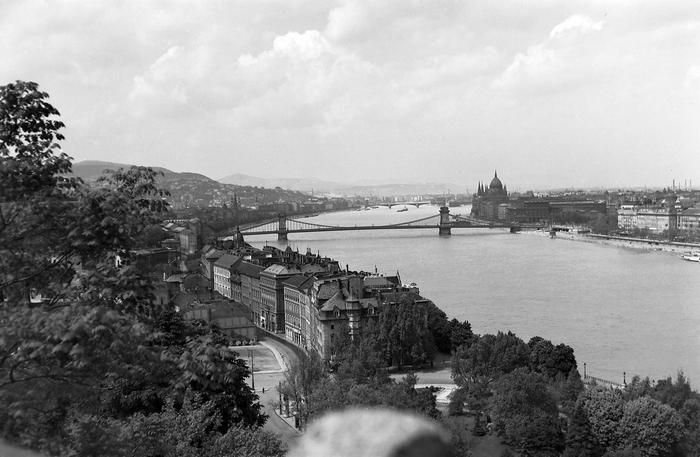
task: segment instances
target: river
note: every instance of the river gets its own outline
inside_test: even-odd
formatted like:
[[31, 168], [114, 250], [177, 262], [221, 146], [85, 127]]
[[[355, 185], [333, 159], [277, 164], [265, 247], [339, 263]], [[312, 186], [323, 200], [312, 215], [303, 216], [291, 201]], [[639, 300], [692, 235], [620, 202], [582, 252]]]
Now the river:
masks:
[[[700, 264], [681, 260], [676, 254], [554, 239], [530, 233], [511, 234], [505, 229], [453, 229], [451, 237], [438, 237], [437, 229], [427, 230], [394, 230], [289, 234], [289, 246], [304, 252], [308, 248], [337, 260], [354, 270], [377, 271], [389, 275], [399, 271], [403, 283], [417, 282], [423, 296], [432, 300], [451, 317], [469, 321], [477, 334], [511, 330], [526, 341], [534, 335], [573, 346], [581, 373], [586, 362], [588, 374], [618, 382], [626, 371], [628, 382], [634, 374], [657, 379], [674, 375], [682, 369], [696, 389], [700, 384]], [[378, 225], [402, 222], [438, 214], [437, 206], [409, 207], [405, 213], [383, 207], [370, 210], [329, 213], [303, 219], [313, 223], [333, 225]], [[269, 244], [284, 248], [286, 243], [278, 243], [275, 236], [247, 236], [246, 241], [258, 247]], [[451, 214], [468, 214], [470, 207], [451, 208]]]

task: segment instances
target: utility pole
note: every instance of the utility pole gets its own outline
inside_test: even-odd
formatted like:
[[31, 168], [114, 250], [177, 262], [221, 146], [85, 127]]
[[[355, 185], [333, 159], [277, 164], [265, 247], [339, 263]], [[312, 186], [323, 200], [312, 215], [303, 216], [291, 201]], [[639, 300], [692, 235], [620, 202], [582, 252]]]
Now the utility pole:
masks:
[[249, 351], [249, 355], [251, 364], [251, 386], [253, 391], [255, 391], [254, 372], [254, 359], [253, 352], [251, 351]]
[[278, 385], [279, 401], [279, 413], [281, 416], [283, 412], [282, 407], [283, 407], [282, 402], [282, 395], [281, 380]]

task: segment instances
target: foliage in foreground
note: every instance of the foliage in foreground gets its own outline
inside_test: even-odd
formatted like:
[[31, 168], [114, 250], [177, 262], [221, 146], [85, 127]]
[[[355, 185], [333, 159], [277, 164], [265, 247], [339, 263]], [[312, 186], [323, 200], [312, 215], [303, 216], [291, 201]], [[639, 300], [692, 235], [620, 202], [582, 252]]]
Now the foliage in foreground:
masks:
[[279, 442], [256, 429], [266, 420], [255, 395], [244, 382], [249, 370], [242, 359], [227, 348], [221, 336], [189, 327], [152, 303], [150, 280], [128, 264], [118, 264], [117, 259], [127, 260], [140, 238], [167, 207], [166, 194], [157, 187], [155, 171], [142, 167], [113, 171], [102, 177], [97, 188], [89, 188], [77, 179], [68, 177], [72, 161], [60, 148], [62, 122], [57, 119], [58, 113], [35, 83], [18, 82], [0, 87], [0, 429], [4, 438], [56, 455], [178, 455], [280, 455]]
[[700, 394], [692, 390], [687, 379], [680, 373], [675, 382], [670, 378], [652, 384], [649, 380], [636, 378], [622, 391], [595, 387], [584, 390], [572, 349], [564, 344], [555, 345], [539, 337], [534, 337], [526, 344], [514, 334], [500, 332], [495, 335], [485, 335], [474, 338], [471, 344], [460, 347], [453, 355], [453, 377], [459, 388], [450, 407], [451, 413], [460, 414], [465, 403], [474, 411], [482, 411], [494, 419], [495, 430], [505, 442], [525, 455], [560, 455], [562, 450], [567, 457], [637, 456], [652, 457], [696, 455], [700, 452]]

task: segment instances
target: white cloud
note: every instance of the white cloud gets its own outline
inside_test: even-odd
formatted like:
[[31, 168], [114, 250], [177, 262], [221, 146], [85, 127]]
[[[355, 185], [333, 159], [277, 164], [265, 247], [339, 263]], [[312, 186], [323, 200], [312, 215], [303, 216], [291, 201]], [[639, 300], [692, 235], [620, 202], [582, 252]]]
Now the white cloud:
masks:
[[689, 90], [693, 92], [698, 97], [700, 97], [700, 64], [692, 65], [687, 71], [684, 80], [684, 87]]
[[528, 47], [526, 51], [517, 53], [512, 62], [494, 82], [494, 87], [514, 89], [527, 87], [531, 90], [553, 92], [584, 82], [593, 78], [601, 71], [601, 60], [598, 55], [598, 48], [589, 46], [590, 37], [585, 36], [602, 30], [603, 24], [583, 15], [576, 14], [571, 16], [554, 27], [546, 40], [541, 43]]
[[360, 35], [366, 30], [369, 25], [369, 18], [366, 4], [355, 2], [348, 2], [343, 5], [330, 11], [328, 18], [328, 23], [325, 29], [325, 33], [330, 39], [341, 41], [354, 36]]
[[[630, 2], [534, 0], [528, 9], [513, 8], [511, 1], [461, 2], [450, 0], [333, 0], [327, 3], [310, 0], [174, 1], [166, 3], [125, 0], [117, 4], [68, 0], [0, 2], [0, 80], [35, 79], [51, 96], [68, 126], [66, 150], [78, 158], [125, 159], [222, 175], [221, 161], [253, 174], [308, 174], [300, 164], [313, 162], [320, 172], [337, 170], [334, 159], [346, 152], [356, 162], [371, 162], [387, 155], [384, 164], [397, 163], [388, 154], [399, 151], [416, 159], [403, 165], [417, 175], [445, 166], [459, 174], [468, 174], [480, 163], [501, 167], [498, 161], [529, 167], [528, 153], [545, 161], [563, 147], [571, 150], [570, 158], [615, 149], [623, 159], [664, 144], [674, 144], [674, 153], [692, 163], [689, 151], [697, 152], [698, 100], [687, 95], [699, 93], [700, 28], [696, 0], [665, 2]], [[288, 151], [295, 160], [278, 161], [277, 152]], [[372, 168], [355, 173], [383, 173]], [[333, 159], [318, 159], [333, 150]], [[261, 161], [272, 169], [259, 170]]]
[[575, 14], [553, 28], [550, 33], [549, 38], [556, 39], [578, 34], [585, 34], [602, 30], [603, 26], [603, 22], [601, 21], [597, 22], [587, 16]]

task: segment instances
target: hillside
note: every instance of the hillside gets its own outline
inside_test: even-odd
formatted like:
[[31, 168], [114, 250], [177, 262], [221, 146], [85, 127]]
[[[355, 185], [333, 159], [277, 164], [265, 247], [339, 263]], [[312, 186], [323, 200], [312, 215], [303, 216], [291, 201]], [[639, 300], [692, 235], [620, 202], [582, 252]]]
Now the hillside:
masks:
[[219, 179], [218, 182], [229, 184], [267, 187], [271, 188], [278, 187], [310, 193], [313, 189], [314, 194], [331, 193], [350, 196], [359, 195], [389, 196], [415, 194], [440, 194], [445, 192], [449, 189], [453, 192], [464, 192], [464, 187], [456, 184], [436, 183], [421, 183], [417, 182], [389, 184], [355, 184], [326, 181], [315, 178], [263, 178], [242, 174], [232, 174]]
[[[164, 174], [159, 181], [161, 186], [171, 193], [170, 201], [174, 209], [193, 207], [204, 207], [230, 205], [233, 200], [235, 193], [242, 205], [250, 205], [272, 203], [282, 201], [290, 202], [303, 200], [308, 197], [304, 193], [293, 191], [255, 187], [248, 185], [237, 185], [221, 183], [201, 174], [188, 172], [174, 172], [168, 169], [160, 167], [151, 167]], [[114, 170], [120, 168], [127, 168], [132, 165], [91, 160], [78, 162], [73, 164], [73, 175], [81, 178], [89, 183], [95, 181], [105, 169]]]
[[287, 189], [308, 192], [314, 191], [323, 192], [333, 192], [348, 186], [346, 185], [322, 180], [315, 178], [263, 178], [237, 173], [218, 179], [220, 183], [248, 186], [255, 186], [271, 188], [280, 187]]

